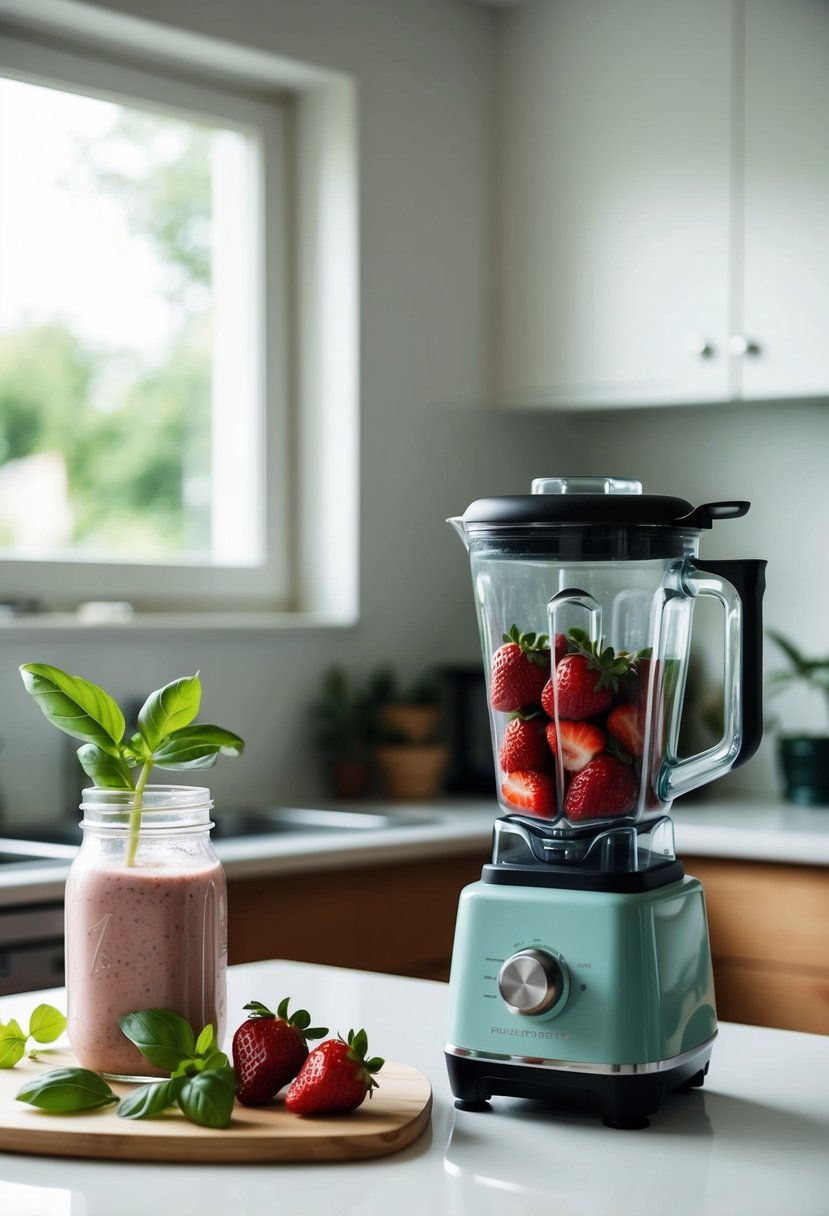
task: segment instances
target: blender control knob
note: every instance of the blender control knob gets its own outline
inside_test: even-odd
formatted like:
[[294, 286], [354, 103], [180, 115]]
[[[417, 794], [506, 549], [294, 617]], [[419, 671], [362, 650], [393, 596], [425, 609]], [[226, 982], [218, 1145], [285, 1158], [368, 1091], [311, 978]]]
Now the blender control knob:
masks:
[[550, 1010], [559, 1000], [564, 989], [564, 979], [560, 964], [547, 952], [536, 949], [525, 949], [509, 957], [502, 966], [497, 981], [499, 992], [510, 1012], [524, 1016], [538, 1016]]

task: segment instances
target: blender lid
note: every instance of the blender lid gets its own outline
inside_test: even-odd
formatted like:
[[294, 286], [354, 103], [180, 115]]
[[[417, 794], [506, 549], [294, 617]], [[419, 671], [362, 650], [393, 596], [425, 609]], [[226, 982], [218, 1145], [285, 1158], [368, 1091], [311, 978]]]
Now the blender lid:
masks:
[[737, 500], [707, 503], [695, 508], [687, 501], [678, 497], [643, 494], [641, 482], [633, 479], [596, 476], [561, 476], [534, 478], [531, 495], [516, 495], [479, 499], [468, 507], [463, 516], [463, 526], [483, 526], [547, 524], [586, 524], [607, 521], [617, 524], [652, 525], [695, 530], [710, 529], [715, 520], [740, 517], [748, 512], [750, 503]]

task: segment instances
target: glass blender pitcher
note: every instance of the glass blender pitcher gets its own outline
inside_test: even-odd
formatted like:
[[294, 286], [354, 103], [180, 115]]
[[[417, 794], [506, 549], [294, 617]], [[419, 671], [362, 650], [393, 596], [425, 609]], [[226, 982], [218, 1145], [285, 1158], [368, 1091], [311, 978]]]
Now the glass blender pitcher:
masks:
[[[702, 888], [676, 861], [669, 810], [673, 798], [715, 779], [754, 754], [761, 737], [761, 614], [765, 561], [701, 561], [698, 540], [714, 522], [745, 515], [749, 504], [731, 501], [694, 507], [680, 498], [645, 495], [639, 482], [624, 479], [555, 477], [534, 480], [531, 495], [477, 500], [453, 524], [468, 549], [483, 656], [501, 816], [495, 823], [492, 863], [461, 898], [451, 981], [454, 1012], [446, 1054], [458, 1101], [475, 1106], [493, 1093], [529, 1093], [536, 1081], [516, 1080], [504, 1052], [504, 1037], [530, 1037], [554, 1017], [548, 1041], [567, 1045], [552, 1059], [533, 1051], [543, 1082], [537, 1096], [548, 1096], [556, 1081], [618, 1076], [627, 1067], [652, 1078], [647, 1086], [608, 1084], [594, 1086], [609, 1123], [638, 1127], [668, 1087], [704, 1076], [716, 1025]], [[695, 600], [711, 596], [723, 607], [724, 729], [721, 741], [699, 754], [681, 758], [678, 743]], [[592, 974], [592, 983], [574, 984], [578, 969]], [[676, 977], [679, 958], [686, 960], [684, 983]]]

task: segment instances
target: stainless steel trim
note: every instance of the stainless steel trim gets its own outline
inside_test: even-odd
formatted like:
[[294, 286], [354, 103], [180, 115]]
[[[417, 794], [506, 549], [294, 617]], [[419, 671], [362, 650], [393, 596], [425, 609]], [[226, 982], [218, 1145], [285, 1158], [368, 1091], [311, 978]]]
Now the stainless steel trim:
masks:
[[678, 1067], [703, 1055], [710, 1049], [717, 1035], [716, 1030], [711, 1037], [695, 1047], [665, 1060], [641, 1063], [613, 1064], [582, 1062], [560, 1059], [547, 1059], [536, 1057], [497, 1054], [470, 1050], [446, 1043], [443, 1050], [448, 1054], [460, 1057], [491, 1061], [497, 1063], [509, 1063], [559, 1071], [611, 1075], [639, 1075], [657, 1073]]

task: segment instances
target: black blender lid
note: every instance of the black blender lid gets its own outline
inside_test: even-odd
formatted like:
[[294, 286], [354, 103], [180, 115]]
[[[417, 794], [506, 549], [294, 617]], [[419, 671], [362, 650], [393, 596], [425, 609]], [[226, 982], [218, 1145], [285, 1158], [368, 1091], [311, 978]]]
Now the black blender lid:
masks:
[[686, 500], [677, 497], [643, 494], [641, 483], [631, 479], [607, 477], [561, 477], [534, 478], [531, 495], [513, 495], [475, 500], [465, 511], [462, 521], [465, 527], [533, 524], [590, 523], [610, 520], [615, 524], [647, 524], [698, 530], [711, 528], [715, 520], [740, 517], [748, 512], [750, 504], [744, 500], [707, 503], [695, 508]]

